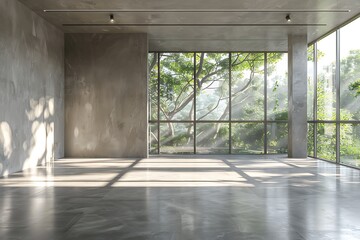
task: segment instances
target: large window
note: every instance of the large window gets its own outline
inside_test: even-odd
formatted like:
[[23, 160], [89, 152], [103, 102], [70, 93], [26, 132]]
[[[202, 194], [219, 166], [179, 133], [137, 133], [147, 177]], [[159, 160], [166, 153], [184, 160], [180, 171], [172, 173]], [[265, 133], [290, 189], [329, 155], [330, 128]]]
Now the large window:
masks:
[[287, 54], [282, 53], [171, 53], [155, 52], [149, 54], [149, 148], [150, 154], [250, 154], [287, 153], [287, 121], [288, 117]]
[[316, 54], [317, 60], [316, 64], [317, 70], [317, 109], [316, 120], [336, 120], [336, 78], [335, 74], [336, 66], [336, 33], [332, 33], [332, 34], [321, 40], [317, 44], [317, 50]]
[[308, 100], [314, 99], [313, 104], [308, 102], [308, 122], [309, 126], [308, 135], [308, 155], [335, 162], [360, 167], [360, 76], [360, 35], [356, 34], [360, 28], [360, 18], [337, 30], [309, 47], [308, 66]]

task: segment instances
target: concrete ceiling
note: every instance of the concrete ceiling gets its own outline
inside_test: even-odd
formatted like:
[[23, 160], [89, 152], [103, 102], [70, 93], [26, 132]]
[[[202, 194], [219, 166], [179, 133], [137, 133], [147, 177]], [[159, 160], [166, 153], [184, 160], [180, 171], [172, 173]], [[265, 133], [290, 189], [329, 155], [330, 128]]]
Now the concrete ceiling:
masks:
[[[151, 51], [287, 51], [287, 40], [288, 34], [308, 34], [308, 43], [314, 40], [347, 21], [360, 13], [360, 0], [354, 0], [221, 0], [77, 0], [59, 0], [55, 1], [43, 0], [19, 0], [24, 4], [67, 33], [148, 33], [149, 39], [149, 46]], [[113, 12], [116, 23], [110, 25], [108, 16]], [[290, 24], [286, 22], [285, 17], [289, 12], [292, 20]], [[63, 12], [44, 12], [44, 10], [70, 10]], [[122, 12], [125, 10], [146, 10], [142, 12]], [[189, 12], [180, 10], [187, 10], [192, 11], [197, 10], [205, 12]], [[86, 12], [70, 12], [75, 10], [86, 10]], [[99, 12], [88, 12], [87, 10], [99, 10]], [[158, 26], [163, 24], [173, 24], [168, 26]], [[217, 9], [219, 12], [210, 12]], [[133, 24], [146, 24], [141, 26]], [[185, 27], [184, 24], [191, 24]], [[341, 10], [351, 10], [349, 12]], [[131, 24], [125, 26], [121, 24]]]

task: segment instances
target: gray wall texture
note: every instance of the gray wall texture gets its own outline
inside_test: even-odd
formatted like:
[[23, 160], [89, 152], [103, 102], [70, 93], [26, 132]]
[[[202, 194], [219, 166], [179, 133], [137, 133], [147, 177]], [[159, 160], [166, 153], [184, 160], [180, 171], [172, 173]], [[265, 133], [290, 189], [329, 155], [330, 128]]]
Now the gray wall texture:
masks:
[[0, 0], [0, 7], [0, 176], [5, 175], [42, 164], [55, 158], [63, 157], [64, 151], [64, 74], [64, 40], [63, 33], [18, 2], [13, 0]]
[[65, 157], [147, 157], [147, 57], [148, 47], [146, 34], [65, 34], [65, 146]]

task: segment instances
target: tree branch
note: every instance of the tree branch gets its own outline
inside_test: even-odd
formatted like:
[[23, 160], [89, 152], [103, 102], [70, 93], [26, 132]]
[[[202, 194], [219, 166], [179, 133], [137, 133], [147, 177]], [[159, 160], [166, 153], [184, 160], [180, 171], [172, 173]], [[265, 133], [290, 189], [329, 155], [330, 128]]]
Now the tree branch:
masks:
[[183, 93], [186, 88], [190, 85], [188, 81], [187, 83], [181, 90], [175, 101], [175, 104], [174, 102], [175, 108], [176, 108], [178, 101], [180, 98], [180, 97]]
[[196, 73], [196, 78], [198, 81], [198, 79], [203, 67], [203, 65], [205, 53], [201, 53], [200, 57], [200, 61], [198, 71]]
[[156, 64], [157, 62], [157, 53], [154, 53], [153, 58], [151, 61], [149, 68], [149, 71], [150, 73]]
[[179, 112], [186, 107], [189, 102], [193, 99], [194, 95], [194, 93], [190, 93], [192, 94], [188, 95], [187, 99], [181, 103], [179, 107], [176, 109], [175, 107], [174, 110], [169, 113], [169, 118], [172, 119], [172, 118], [175, 114]]
[[228, 98], [229, 97], [222, 98], [221, 96], [218, 100], [216, 105], [204, 115], [200, 118], [197, 120], [200, 120], [204, 118], [214, 111], [219, 105], [220, 101]]

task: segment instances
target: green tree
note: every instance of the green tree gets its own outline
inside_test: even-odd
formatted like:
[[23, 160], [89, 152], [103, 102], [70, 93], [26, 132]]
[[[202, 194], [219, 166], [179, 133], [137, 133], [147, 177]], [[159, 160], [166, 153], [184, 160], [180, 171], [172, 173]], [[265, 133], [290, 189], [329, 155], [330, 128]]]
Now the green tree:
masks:
[[[250, 53], [232, 53], [230, 62], [229, 54], [215, 53], [196, 53], [196, 66], [194, 70], [194, 53], [160, 53], [159, 57], [154, 53], [149, 55], [149, 83], [151, 107], [150, 112], [150, 118], [156, 120], [158, 107], [160, 112], [160, 119], [169, 121], [166, 128], [162, 123], [161, 136], [161, 143], [166, 142], [170, 145], [178, 146], [189, 144], [193, 141], [192, 136], [193, 126], [187, 123], [187, 132], [180, 128], [185, 126], [171, 121], [184, 120], [193, 120], [194, 99], [196, 95], [197, 120], [209, 120], [220, 121], [229, 119], [230, 97], [232, 101], [232, 108], [238, 111], [241, 116], [247, 115], [249, 120], [264, 120], [264, 97], [263, 93], [264, 81], [264, 54]], [[229, 130], [227, 124], [218, 123], [214, 124], [197, 124], [197, 144], [207, 146], [217, 146], [228, 149], [228, 138]], [[282, 54], [271, 54], [267, 61], [271, 67], [268, 71], [275, 71], [273, 65], [281, 59]], [[248, 128], [245, 135], [258, 134], [259, 139], [263, 138], [263, 133], [256, 128]], [[229, 86], [229, 71], [230, 67], [232, 72], [231, 85], [231, 96]], [[160, 71], [160, 80], [159, 84], [160, 92], [158, 92], [158, 71]], [[281, 108], [276, 114], [287, 115], [287, 111], [283, 113]], [[157, 69], [157, 58], [160, 57], [160, 69]], [[240, 143], [240, 145], [249, 146], [249, 143]], [[279, 86], [277, 85], [274, 90], [276, 92]], [[194, 83], [194, 73], [197, 79]], [[160, 103], [156, 104], [159, 96]]]
[[[340, 65], [341, 94], [340, 99], [340, 115], [342, 121], [347, 121], [355, 119], [360, 119], [360, 103], [358, 99], [360, 68], [360, 50], [352, 50], [346, 58], [342, 59]], [[329, 78], [325, 73], [320, 71], [317, 77], [317, 99], [318, 119], [323, 120], [336, 120], [336, 95], [333, 79]], [[336, 128], [334, 123], [317, 123], [317, 156], [324, 159], [335, 161], [336, 159]], [[340, 154], [341, 158], [351, 158], [360, 160], [360, 136], [357, 125], [348, 124], [340, 124]], [[335, 70], [335, 61], [325, 68]], [[327, 56], [323, 53], [318, 54], [318, 60]], [[309, 144], [309, 152], [313, 151], [312, 147]]]
[[355, 97], [356, 97], [360, 96], [360, 79], [358, 80], [357, 80], [349, 85], [349, 90], [355, 92]]

